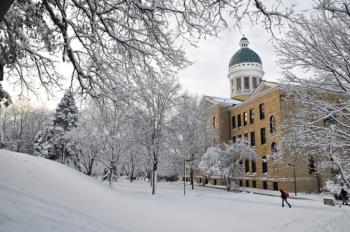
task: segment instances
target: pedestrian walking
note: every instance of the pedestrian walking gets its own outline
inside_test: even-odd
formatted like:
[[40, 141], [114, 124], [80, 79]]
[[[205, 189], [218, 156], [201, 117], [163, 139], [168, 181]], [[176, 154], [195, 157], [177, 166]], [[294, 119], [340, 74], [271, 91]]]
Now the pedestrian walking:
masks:
[[348, 205], [348, 198], [349, 200], [348, 192], [342, 188], [340, 194], [342, 200], [342, 204], [345, 205], [345, 204]]
[[285, 201], [288, 205], [290, 209], [291, 207], [291, 206], [289, 202], [287, 200], [288, 196], [289, 198], [289, 193], [281, 189], [280, 190], [282, 201], [282, 207], [284, 207], [284, 203]]

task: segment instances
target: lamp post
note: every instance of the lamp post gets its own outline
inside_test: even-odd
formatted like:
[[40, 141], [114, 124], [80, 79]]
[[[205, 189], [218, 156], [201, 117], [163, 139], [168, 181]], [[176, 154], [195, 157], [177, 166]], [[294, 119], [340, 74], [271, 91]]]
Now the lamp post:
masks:
[[[184, 197], [186, 194], [186, 162], [190, 162], [193, 161], [193, 157], [190, 159], [184, 159]], [[193, 185], [192, 188], [193, 190]]]

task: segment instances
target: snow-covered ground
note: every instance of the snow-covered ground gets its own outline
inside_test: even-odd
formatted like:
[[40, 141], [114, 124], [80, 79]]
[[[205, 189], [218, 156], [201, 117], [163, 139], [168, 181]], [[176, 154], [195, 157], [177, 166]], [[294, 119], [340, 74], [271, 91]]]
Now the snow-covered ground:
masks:
[[321, 201], [291, 199], [292, 208], [281, 208], [279, 198], [248, 193], [228, 193], [222, 190], [210, 188], [196, 187], [194, 191], [187, 187], [187, 195], [183, 197], [183, 187], [181, 183], [159, 183], [159, 193], [155, 196], [150, 195], [150, 188], [148, 182], [137, 182], [131, 183], [122, 180], [114, 184], [112, 189], [105, 184], [99, 182], [61, 164], [40, 158], [6, 151], [0, 151], [0, 232], [25, 231], [41, 232], [60, 231], [84, 232], [153, 231], [158, 232], [178, 231], [198, 231], [202, 232], [211, 231], [272, 231], [313, 231], [345, 231], [350, 231], [350, 207], [332, 207], [323, 205]]

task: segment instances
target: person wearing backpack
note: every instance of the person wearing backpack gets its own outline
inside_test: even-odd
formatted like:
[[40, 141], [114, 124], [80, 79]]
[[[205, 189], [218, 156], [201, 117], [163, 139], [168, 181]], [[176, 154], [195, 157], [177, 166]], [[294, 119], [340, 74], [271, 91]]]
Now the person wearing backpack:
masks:
[[280, 190], [282, 201], [282, 207], [284, 207], [284, 203], [285, 201], [288, 205], [290, 209], [291, 207], [291, 206], [289, 202], [287, 200], [288, 196], [289, 198], [289, 193], [281, 189]]

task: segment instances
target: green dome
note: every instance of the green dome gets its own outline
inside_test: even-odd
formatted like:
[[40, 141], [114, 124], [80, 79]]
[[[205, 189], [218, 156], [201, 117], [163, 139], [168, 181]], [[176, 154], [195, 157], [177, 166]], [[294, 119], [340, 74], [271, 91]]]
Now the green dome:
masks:
[[230, 61], [229, 66], [230, 67], [234, 65], [242, 63], [251, 62], [262, 64], [261, 57], [260, 59], [259, 55], [252, 50], [246, 47], [243, 47], [235, 53], [232, 57]]

